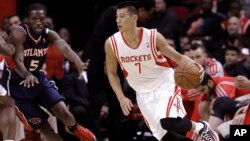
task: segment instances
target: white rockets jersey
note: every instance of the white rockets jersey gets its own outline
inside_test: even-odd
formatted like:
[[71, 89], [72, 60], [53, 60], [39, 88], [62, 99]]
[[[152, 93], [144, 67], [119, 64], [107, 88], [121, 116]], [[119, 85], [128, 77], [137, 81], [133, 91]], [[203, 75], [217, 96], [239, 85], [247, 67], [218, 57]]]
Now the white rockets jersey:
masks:
[[118, 61], [129, 84], [137, 93], [141, 93], [153, 91], [155, 89], [164, 82], [167, 81], [170, 87], [175, 87], [174, 76], [174, 71], [167, 61], [167, 60], [156, 48], [156, 29], [151, 29], [151, 30], [144, 28], [140, 28], [140, 35], [139, 44], [136, 49], [130, 48], [124, 39], [121, 32], [118, 32], [109, 38], [114, 53], [118, 60]]

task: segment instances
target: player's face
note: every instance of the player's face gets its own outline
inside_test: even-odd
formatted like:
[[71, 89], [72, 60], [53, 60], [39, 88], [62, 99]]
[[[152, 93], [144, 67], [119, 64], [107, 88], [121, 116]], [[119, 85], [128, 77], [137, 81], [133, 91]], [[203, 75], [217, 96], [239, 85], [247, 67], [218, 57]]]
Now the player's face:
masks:
[[213, 83], [211, 79], [210, 81], [209, 79], [208, 84], [205, 85], [201, 85], [195, 89], [199, 92], [200, 94], [201, 92], [201, 95], [208, 97], [210, 97], [213, 91]]
[[30, 13], [28, 21], [28, 23], [32, 30], [37, 34], [41, 34], [45, 26], [46, 22], [46, 15], [44, 10], [32, 10]]
[[204, 53], [204, 51], [200, 48], [195, 49], [197, 50], [190, 50], [189, 53], [189, 57], [196, 62], [203, 66], [205, 66], [206, 61], [207, 57], [206, 53]]
[[136, 18], [135, 16], [137, 15], [134, 15], [128, 12], [127, 8], [121, 8], [123, 9], [118, 9], [116, 13], [116, 20], [119, 31], [124, 31], [130, 28], [131, 26], [136, 25]]

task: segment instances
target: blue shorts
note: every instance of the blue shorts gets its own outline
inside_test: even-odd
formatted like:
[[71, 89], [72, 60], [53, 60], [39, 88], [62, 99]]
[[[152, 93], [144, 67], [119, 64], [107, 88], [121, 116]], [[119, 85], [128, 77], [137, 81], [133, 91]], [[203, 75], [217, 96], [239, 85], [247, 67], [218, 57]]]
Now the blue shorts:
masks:
[[40, 84], [36, 84], [32, 87], [28, 88], [23, 86], [24, 85], [19, 85], [20, 81], [11, 80], [10, 83], [10, 91], [11, 97], [15, 100], [17, 108], [17, 113], [20, 119], [24, 124], [27, 128], [36, 130], [37, 129], [38, 129], [46, 123], [49, 116], [48, 115], [44, 110], [42, 110], [40, 106], [44, 107], [45, 108], [49, 111], [53, 106], [59, 102], [64, 100], [64, 97], [58, 93], [57, 89], [54, 82], [49, 80], [48, 79], [44, 74], [43, 72], [38, 72], [36, 76]]

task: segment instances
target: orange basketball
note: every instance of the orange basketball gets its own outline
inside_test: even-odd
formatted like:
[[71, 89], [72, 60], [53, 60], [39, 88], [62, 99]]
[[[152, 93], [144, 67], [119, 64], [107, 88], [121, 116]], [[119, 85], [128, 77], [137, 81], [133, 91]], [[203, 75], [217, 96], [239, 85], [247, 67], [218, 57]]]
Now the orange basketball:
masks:
[[175, 69], [174, 73], [174, 77], [176, 84], [180, 86], [182, 88], [187, 89], [191, 89], [195, 88], [200, 84], [201, 80], [200, 73], [199, 74], [200, 68], [198, 65], [198, 64], [193, 63], [191, 64], [186, 64], [183, 66], [177, 66]]

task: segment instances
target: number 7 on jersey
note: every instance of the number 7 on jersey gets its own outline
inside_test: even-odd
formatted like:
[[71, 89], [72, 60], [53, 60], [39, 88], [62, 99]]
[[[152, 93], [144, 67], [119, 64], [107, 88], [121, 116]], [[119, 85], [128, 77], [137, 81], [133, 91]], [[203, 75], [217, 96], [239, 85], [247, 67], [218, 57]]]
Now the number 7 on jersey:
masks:
[[135, 66], [138, 66], [138, 70], [140, 74], [141, 72], [141, 63], [135, 63]]

